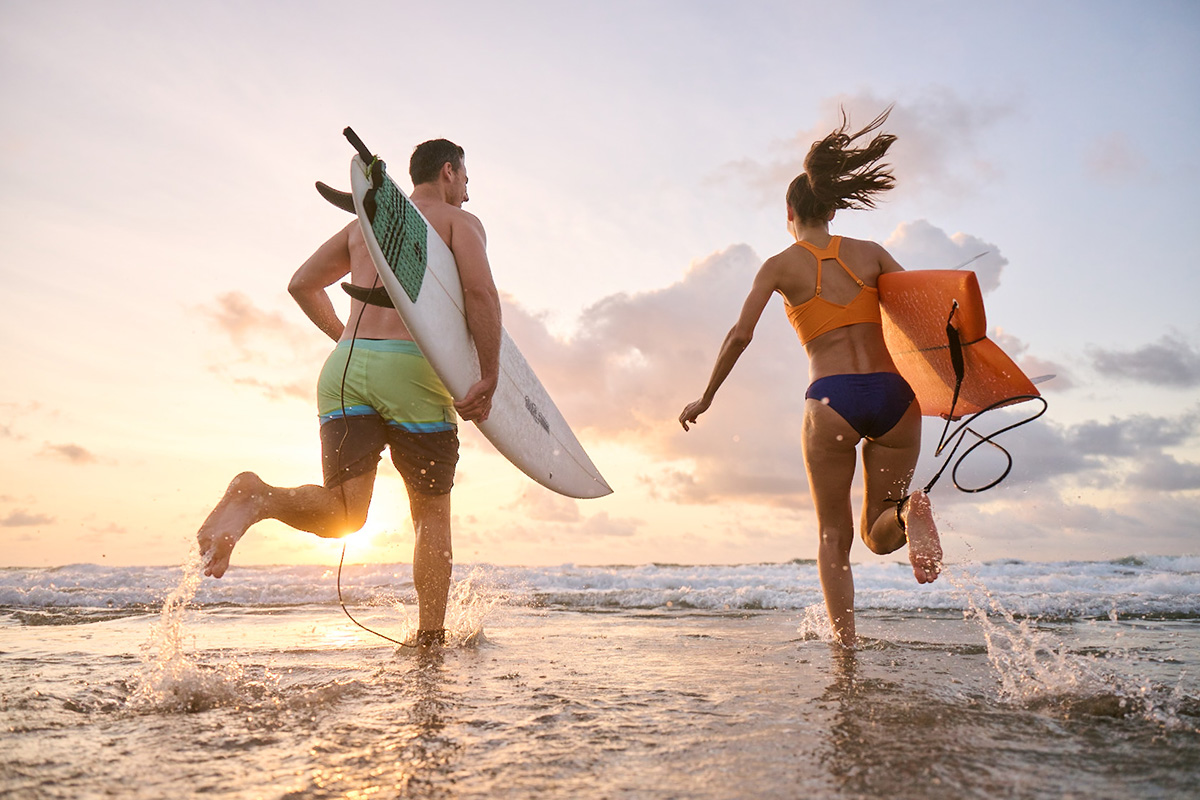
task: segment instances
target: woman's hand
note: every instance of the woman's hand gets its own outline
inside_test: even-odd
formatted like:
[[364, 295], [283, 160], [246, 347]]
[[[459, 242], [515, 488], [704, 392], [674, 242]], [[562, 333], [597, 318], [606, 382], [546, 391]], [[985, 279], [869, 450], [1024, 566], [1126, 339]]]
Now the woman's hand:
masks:
[[702, 397], [686, 406], [679, 418], [680, 423], [685, 431], [689, 431], [688, 423], [695, 424], [699, 415], [705, 412], [709, 407], [712, 402]]

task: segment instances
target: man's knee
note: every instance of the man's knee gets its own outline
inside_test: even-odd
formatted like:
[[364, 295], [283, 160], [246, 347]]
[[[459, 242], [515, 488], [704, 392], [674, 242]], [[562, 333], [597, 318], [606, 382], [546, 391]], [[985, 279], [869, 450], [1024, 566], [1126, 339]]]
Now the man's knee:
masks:
[[360, 530], [366, 523], [372, 498], [375, 475], [375, 469], [351, 479], [327, 489], [333, 495], [335, 502], [341, 505], [342, 513], [340, 522], [328, 535], [334, 538], [339, 538]]

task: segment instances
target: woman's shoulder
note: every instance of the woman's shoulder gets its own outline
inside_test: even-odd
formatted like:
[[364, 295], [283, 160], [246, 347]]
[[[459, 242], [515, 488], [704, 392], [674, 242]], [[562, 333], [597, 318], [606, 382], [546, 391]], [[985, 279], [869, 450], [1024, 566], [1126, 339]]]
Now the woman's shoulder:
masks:
[[839, 253], [846, 253], [848, 252], [866, 254], [877, 254], [886, 251], [884, 247], [874, 240], [862, 239], [857, 239], [849, 237], [840, 237]]
[[855, 239], [844, 237], [839, 248], [839, 254], [847, 257], [878, 261], [882, 265], [894, 261], [885, 247], [881, 244], [873, 240], [861, 239]]
[[872, 240], [844, 238], [839, 248], [839, 255], [854, 272], [872, 285], [875, 277], [881, 273], [902, 269], [881, 244]]

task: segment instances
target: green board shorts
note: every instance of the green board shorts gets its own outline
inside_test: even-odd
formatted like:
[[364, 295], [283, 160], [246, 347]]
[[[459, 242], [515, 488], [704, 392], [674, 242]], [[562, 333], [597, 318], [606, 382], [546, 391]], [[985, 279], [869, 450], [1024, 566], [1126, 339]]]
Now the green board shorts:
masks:
[[339, 342], [325, 362], [318, 381], [318, 410], [320, 417], [324, 484], [330, 488], [374, 469], [385, 446], [409, 490], [427, 494], [443, 494], [451, 491], [458, 454], [457, 420], [452, 397], [413, 341], [359, 339]]

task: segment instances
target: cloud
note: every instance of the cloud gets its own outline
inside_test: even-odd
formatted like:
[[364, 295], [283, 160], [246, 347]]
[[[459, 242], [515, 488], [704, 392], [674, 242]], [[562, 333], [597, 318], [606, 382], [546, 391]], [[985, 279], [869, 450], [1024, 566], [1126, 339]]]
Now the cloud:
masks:
[[1095, 177], [1114, 182], [1123, 182], [1135, 177], [1146, 170], [1148, 163], [1146, 157], [1139, 152], [1124, 132], [1111, 132], [1092, 141], [1084, 155], [1084, 165]]
[[32, 527], [52, 523], [55, 518], [47, 515], [31, 513], [21, 509], [12, 510], [7, 516], [0, 518], [0, 527]]
[[[687, 503], [713, 503], [725, 500], [742, 500], [795, 509], [811, 507], [800, 446], [801, 413], [807, 381], [807, 358], [783, 312], [781, 299], [773, 298], [761, 318], [752, 343], [721, 388], [717, 401], [692, 432], [684, 433], [676, 420], [683, 407], [702, 393], [726, 330], [734, 324], [761, 261], [749, 247], [739, 244], [692, 263], [679, 282], [654, 291], [609, 296], [582, 312], [571, 338], [557, 338], [549, 333], [544, 319], [505, 297], [504, 322], [572, 425], [627, 442], [651, 456], [653, 465], [643, 471], [643, 482], [659, 499]], [[924, 221], [899, 225], [893, 237], [916, 263], [961, 260], [987, 247], [992, 262], [984, 264], [994, 284], [1005, 261], [998, 248], [964, 233], [950, 236]], [[1028, 347], [1014, 337], [1000, 337], [1013, 355], [1029, 363]], [[1052, 362], [1034, 360], [1035, 375], [1068, 371]]]
[[228, 292], [218, 296], [212, 304], [199, 309], [202, 314], [207, 317], [238, 346], [249, 347], [254, 340], [267, 336], [277, 340], [291, 341], [299, 332], [309, 332], [276, 311], [268, 311], [258, 308], [251, 298], [240, 292]]
[[312, 403], [318, 373], [332, 345], [330, 341], [313, 326], [295, 322], [279, 312], [262, 309], [250, 298], [239, 292], [229, 292], [216, 297], [212, 303], [198, 308], [199, 312], [227, 336], [232, 347], [224, 349], [216, 362], [210, 364], [209, 370], [228, 382], [253, 389], [272, 399], [297, 399]]
[[1073, 428], [1070, 438], [1070, 444], [1082, 453], [1116, 457], [1140, 457], [1158, 455], [1163, 448], [1182, 445], [1194, 438], [1200, 433], [1200, 411], [1193, 410], [1175, 418], [1159, 417], [1141, 414], [1104, 423], [1093, 421], [1085, 422]]
[[27, 416], [48, 416], [52, 418], [58, 418], [58, 412], [45, 409], [40, 402], [0, 402], [0, 420], [0, 439], [10, 439], [16, 441], [23, 441], [28, 437], [19, 431], [17, 423]]
[[320, 367], [321, 361], [315, 361], [311, 365], [309, 374], [303, 378], [296, 378], [286, 382], [260, 379], [255, 377], [232, 377], [231, 381], [238, 385], [254, 388], [271, 399], [291, 398], [311, 402], [315, 396], [316, 372]]
[[906, 269], [955, 269], [960, 267], [974, 271], [979, 282], [981, 292], [986, 295], [999, 286], [1001, 273], [1008, 260], [1000, 254], [999, 247], [971, 235], [960, 232], [950, 235], [925, 220], [901, 223], [882, 244]]
[[[544, 317], [527, 312], [510, 298], [505, 298], [505, 324], [585, 442], [591, 437], [620, 440], [647, 457], [638, 480], [655, 499], [686, 504], [743, 502], [776, 509], [811, 509], [800, 443], [803, 397], [807, 382], [807, 359], [776, 298], [768, 304], [752, 342], [722, 387], [713, 406], [690, 433], [684, 433], [676, 421], [682, 407], [702, 393], [724, 335], [735, 320], [761, 261], [750, 248], [739, 244], [693, 263], [678, 282], [649, 292], [608, 296], [583, 312], [571, 338], [557, 338], [548, 331]], [[1171, 449], [1187, 446], [1200, 432], [1200, 409], [1171, 417], [1135, 416], [1063, 426], [1046, 417], [1002, 436], [1001, 443], [1013, 453], [1014, 465], [1009, 483], [1026, 487], [1048, 485], [1056, 493], [1078, 487], [1113, 491], [1131, 488], [1161, 496], [1190, 488], [1194, 466], [1169, 454]], [[1029, 345], [1002, 331], [992, 336], [1032, 375], [1057, 372], [1059, 389], [1074, 384], [1070, 372], [1061, 365], [1031, 356]], [[931, 226], [909, 223], [898, 228], [913, 254], [937, 252], [939, 248], [965, 247]], [[1006, 467], [1000, 452], [982, 447], [960, 471], [965, 486], [984, 485]], [[926, 420], [923, 455], [917, 478], [927, 480], [939, 466], [931, 454], [941, 431], [940, 420]], [[1031, 404], [998, 411], [973, 426], [984, 434], [1035, 411]], [[944, 492], [944, 503], [979, 502], [977, 497]], [[525, 497], [531, 513], [554, 514]]]
[[639, 524], [637, 520], [622, 518], [612, 518], [604, 510], [588, 518], [583, 524], [581, 532], [584, 537], [591, 538], [614, 537], [633, 537], [637, 532]]
[[1009, 104], [962, 99], [950, 90], [936, 90], [905, 101], [881, 97], [868, 93], [832, 97], [822, 103], [819, 122], [774, 146], [775, 157], [766, 161], [748, 158], [724, 165], [715, 176], [717, 180], [745, 185], [764, 205], [780, 203], [788, 183], [803, 171], [803, 161], [811, 145], [842, 124], [841, 108], [849, 115], [851, 129], [861, 128], [890, 104], [895, 104], [883, 129], [897, 136], [897, 141], [889, 151], [886, 161], [893, 166], [898, 185], [906, 191], [935, 187], [940, 194], [960, 195], [972, 192], [983, 182], [995, 179], [999, 169], [997, 165], [974, 157], [976, 140], [997, 122], [1011, 115], [1014, 110]]
[[528, 519], [544, 522], [577, 522], [582, 518], [576, 501], [535, 485], [527, 485], [510, 508], [515, 509]]
[[772, 300], [757, 329], [755, 339], [724, 386], [718, 402], [690, 435], [676, 421], [683, 407], [702, 393], [725, 332], [733, 325], [761, 261], [749, 247], [736, 245], [692, 264], [681, 281], [656, 291], [609, 296], [582, 312], [572, 339], [557, 339], [550, 335], [541, 319], [507, 300], [504, 324], [546, 384], [567, 419], [578, 428], [589, 428], [605, 437], [628, 441], [660, 460], [688, 462], [687, 479], [681, 481], [678, 467], [648, 476], [661, 495], [714, 502], [724, 497], [753, 495], [771, 503], [807, 505], [798, 433], [799, 414], [807, 379], [806, 356], [784, 316], [780, 299]]
[[1185, 491], [1200, 489], [1200, 464], [1179, 461], [1172, 456], [1162, 453], [1154, 453], [1143, 460], [1138, 470], [1129, 476], [1128, 484], [1135, 487], [1160, 492], [1164, 491], [1168, 492]]
[[1034, 380], [1050, 376], [1054, 379], [1038, 385], [1038, 391], [1064, 391], [1075, 387], [1077, 383], [1071, 370], [1063, 364], [1028, 354], [1029, 345], [1018, 338], [1002, 330], [989, 331], [989, 338], [1011, 357], [1028, 377]]
[[1092, 348], [1089, 352], [1093, 367], [1105, 375], [1152, 385], [1173, 388], [1188, 388], [1200, 385], [1200, 351], [1178, 334], [1166, 334], [1157, 342], [1145, 345], [1133, 351], [1121, 351]]
[[94, 463], [98, 460], [96, 456], [85, 448], [77, 444], [70, 443], [66, 444], [51, 444], [47, 443], [43, 452], [56, 458], [78, 464]]
[[[1200, 409], [1194, 409], [1173, 417], [1134, 415], [1105, 422], [1090, 420], [1064, 427], [1046, 416], [995, 439], [1012, 455], [1014, 467], [1009, 481], [1024, 487], [1051, 487], [1048, 491], [1068, 494], [1078, 488], [1118, 493], [1134, 488], [1159, 496], [1199, 488], [1195, 481], [1200, 465], [1176, 459], [1169, 451], [1186, 446], [1200, 437]], [[984, 485], [1003, 471], [1005, 465], [999, 452], [983, 446], [965, 460], [961, 469], [964, 486]], [[988, 413], [970, 426], [983, 436], [1028, 415], [1027, 406], [1019, 406]], [[926, 419], [921, 463], [916, 480], [921, 482], [923, 474], [931, 474], [943, 463], [933, 455], [942, 426]], [[949, 493], [943, 496], [943, 503], [974, 502]], [[948, 471], [941, 481], [950, 483]], [[975, 440], [968, 437], [967, 446]]]

